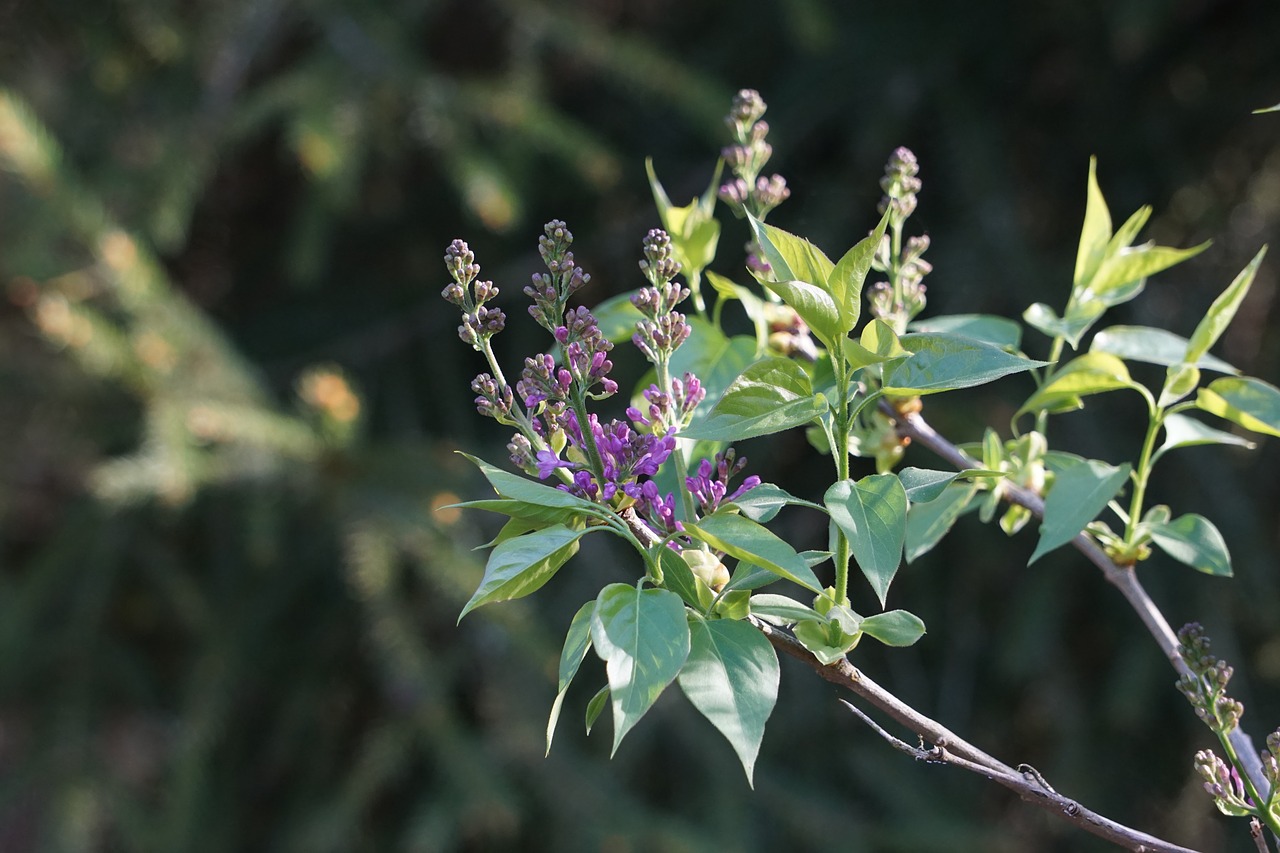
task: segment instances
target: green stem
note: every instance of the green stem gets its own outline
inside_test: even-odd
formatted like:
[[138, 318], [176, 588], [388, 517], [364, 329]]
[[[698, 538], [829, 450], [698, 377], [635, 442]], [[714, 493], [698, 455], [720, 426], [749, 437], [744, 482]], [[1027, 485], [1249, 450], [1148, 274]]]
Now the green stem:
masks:
[[[683, 446], [685, 440], [677, 435], [676, 444], [671, 455], [676, 468], [678, 486], [676, 490], [680, 497], [684, 520], [691, 522], [696, 518], [696, 508], [689, 490], [684, 485], [688, 477], [688, 462]], [[655, 363], [656, 383], [663, 394], [672, 396], [669, 358], [659, 358]], [[672, 424], [666, 424], [667, 429], [671, 428]]]
[[1271, 809], [1267, 807], [1269, 799], [1261, 796], [1249, 774], [1240, 770], [1241, 766], [1238, 754], [1230, 740], [1225, 734], [1219, 733], [1218, 739], [1230, 763], [1236, 770], [1250, 799], [1256, 804], [1257, 815], [1275, 835], [1280, 836], [1280, 823], [1273, 814]]
[[[1048, 380], [1052, 374], [1054, 367], [1061, 356], [1065, 341], [1062, 336], [1056, 336], [1053, 340], [1048, 359], [1050, 365], [1046, 370], [1044, 381]], [[1047, 427], [1048, 412], [1042, 409], [1038, 412], [1036, 420], [1036, 431], [1042, 435], [1046, 435]]]
[[[849, 478], [850, 467], [848, 447], [852, 421], [847, 402], [850, 377], [844, 353], [838, 349], [831, 352], [838, 400], [833, 412], [833, 438], [831, 450], [836, 470], [836, 481], [841, 482]], [[834, 587], [838, 605], [848, 605], [849, 565], [851, 557], [849, 542], [843, 531], [837, 525], [836, 530], [835, 553], [833, 557], [835, 569]]]
[[1144, 499], [1151, 468], [1151, 459], [1156, 438], [1163, 423], [1163, 413], [1157, 410], [1152, 412], [1138, 463], [1133, 476], [1134, 488], [1129, 511], [1129, 517], [1126, 527], [1125, 539], [1127, 543], [1132, 543], [1136, 528], [1142, 515]]

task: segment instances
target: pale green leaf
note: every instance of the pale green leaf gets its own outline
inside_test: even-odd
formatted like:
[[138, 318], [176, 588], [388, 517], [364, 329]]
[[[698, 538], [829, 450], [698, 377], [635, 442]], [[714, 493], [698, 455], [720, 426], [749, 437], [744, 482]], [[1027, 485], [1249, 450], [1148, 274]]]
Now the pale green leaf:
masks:
[[826, 618], [811, 607], [786, 596], [774, 594], [761, 593], [753, 596], [750, 600], [751, 613], [774, 625], [787, 626], [803, 621], [825, 622]]
[[894, 366], [885, 378], [883, 386], [885, 393], [900, 396], [928, 394], [980, 385], [1011, 374], [1047, 365], [1042, 362], [1009, 353], [997, 347], [965, 337], [939, 333], [912, 333], [900, 337], [900, 344], [913, 355]]
[[756, 522], [765, 523], [775, 517], [780, 509], [787, 505], [799, 505], [819, 509], [823, 509], [820, 505], [795, 497], [772, 483], [761, 483], [731, 503], [745, 516]]
[[1200, 322], [1190, 339], [1184, 361], [1191, 364], [1196, 363], [1217, 341], [1229, 325], [1248, 291], [1267, 250], [1264, 246], [1216, 299], [1205, 316]]
[[1073, 278], [1073, 285], [1077, 288], [1081, 287], [1093, 277], [1102, 260], [1108, 243], [1112, 235], [1112, 224], [1110, 214], [1096, 177], [1097, 157], [1090, 157], [1085, 215], [1078, 247], [1077, 258]]
[[958, 519], [966, 512], [976, 508], [977, 503], [970, 500], [979, 492], [977, 484], [952, 483], [946, 487], [940, 496], [928, 502], [912, 504], [908, 512], [904, 549], [905, 559], [909, 563], [931, 550], [947, 533]]
[[792, 360], [778, 357], [768, 357], [748, 366], [734, 381], [707, 415], [694, 423], [682, 433], [683, 437], [732, 441], [777, 432], [812, 421], [828, 409], [825, 397], [813, 394], [809, 376], [801, 365]]
[[981, 314], [959, 314], [934, 317], [912, 322], [908, 327], [911, 332], [939, 332], [973, 339], [1011, 351], [1017, 350], [1021, 342], [1022, 327], [1014, 321], [1003, 317]]
[[779, 667], [776, 654], [767, 638], [745, 622], [722, 619], [710, 621], [695, 619], [690, 626], [691, 644], [688, 658], [678, 677], [679, 685], [692, 704], [724, 735], [736, 753], [750, 782], [767, 720], [775, 705], [779, 684]]
[[904, 610], [894, 610], [863, 618], [860, 626], [863, 633], [876, 639], [885, 645], [897, 647], [911, 646], [925, 634], [925, 624], [916, 616]]
[[1078, 407], [1079, 397], [1121, 389], [1138, 387], [1130, 377], [1128, 370], [1123, 361], [1116, 356], [1103, 352], [1088, 352], [1077, 357], [1053, 372], [1048, 379], [1019, 409], [1017, 414], [1047, 410], [1053, 412]]
[[1255, 432], [1280, 437], [1280, 389], [1261, 380], [1251, 377], [1223, 377], [1200, 389], [1195, 403], [1197, 407]]
[[772, 267], [768, 278], [778, 281], [803, 281], [826, 290], [834, 265], [826, 255], [809, 241], [803, 238], [762, 222], [748, 214], [748, 221], [765, 260]]
[[1220, 445], [1232, 445], [1252, 449], [1256, 447], [1255, 443], [1235, 434], [1210, 427], [1192, 418], [1177, 413], [1166, 416], [1163, 422], [1165, 433], [1164, 440], [1151, 459], [1153, 463], [1168, 451], [1186, 447], [1215, 444]]
[[606, 706], [610, 698], [610, 692], [609, 687], [606, 683], [592, 698], [588, 703], [585, 712], [585, 723], [586, 733], [589, 735], [596, 722]]
[[1151, 536], [1154, 543], [1173, 558], [1200, 571], [1211, 575], [1228, 577], [1232, 576], [1231, 560], [1227, 546], [1220, 532], [1208, 519], [1196, 514], [1186, 514], [1166, 523], [1144, 522], [1142, 526]]
[[[1090, 345], [1090, 352], [1106, 352], [1128, 361], [1136, 361], [1166, 366], [1183, 364], [1189, 341], [1171, 332], [1161, 329], [1139, 326], [1117, 325], [1101, 330], [1094, 337]], [[1232, 374], [1239, 372], [1235, 367], [1207, 353], [1200, 356], [1194, 363], [1196, 367]]]
[[1196, 388], [1200, 381], [1200, 370], [1193, 365], [1185, 364], [1169, 366], [1166, 371], [1166, 377], [1158, 401], [1158, 407], [1163, 408], [1169, 407], [1180, 400]]
[[829, 290], [839, 307], [842, 324], [842, 334], [846, 334], [855, 327], [860, 317], [863, 285], [870, 269], [872, 260], [883, 239], [888, 224], [889, 214], [887, 208], [879, 223], [871, 233], [849, 249], [836, 265], [829, 278]]
[[601, 589], [591, 621], [591, 637], [598, 655], [605, 661], [614, 720], [614, 754], [626, 734], [652, 706], [664, 689], [677, 675], [689, 655], [690, 635], [683, 602], [675, 593], [660, 589], [641, 589], [629, 584], [610, 584]]
[[737, 299], [754, 325], [757, 340], [762, 347], [768, 337], [769, 328], [764, 301], [752, 291], [713, 271], [707, 270], [705, 274], [707, 280], [722, 299]]
[[1075, 309], [1068, 318], [1060, 318], [1051, 307], [1043, 303], [1035, 303], [1023, 312], [1023, 319], [1032, 327], [1052, 338], [1062, 337], [1072, 344], [1073, 348], [1077, 346], [1080, 339], [1106, 308], [1101, 305], [1087, 310]]
[[556, 525], [509, 539], [497, 545], [491, 553], [480, 585], [459, 615], [459, 621], [475, 608], [489, 603], [516, 599], [527, 595], [542, 587], [577, 550], [579, 537], [600, 528], [572, 529], [563, 525]]
[[1108, 306], [1114, 306], [1138, 294], [1125, 286], [1144, 280], [1154, 274], [1191, 258], [1208, 248], [1209, 241], [1187, 249], [1181, 249], [1145, 244], [1124, 249], [1103, 259], [1095, 275], [1089, 283], [1087, 290], [1089, 296], [1104, 300]]
[[783, 280], [775, 282], [763, 281], [762, 285], [773, 292], [795, 311], [819, 339], [830, 349], [849, 331], [844, 327], [840, 311], [833, 296], [822, 286], [799, 280]]
[[890, 585], [901, 562], [906, 529], [907, 497], [902, 482], [893, 474], [868, 475], [859, 481], [843, 480], [832, 485], [823, 497], [832, 519], [844, 533], [849, 542], [854, 557], [883, 605]]
[[1129, 475], [1130, 467], [1127, 463], [1117, 467], [1098, 460], [1082, 460], [1057, 472], [1054, 482], [1045, 500], [1044, 517], [1040, 530], [1040, 539], [1028, 563], [1033, 563], [1045, 554], [1071, 541], [1098, 515], [1123, 487]]
[[791, 546], [764, 527], [736, 513], [720, 511], [702, 519], [695, 524], [685, 522], [685, 533], [739, 560], [765, 569], [772, 573], [816, 592], [822, 588], [816, 577], [805, 561]]

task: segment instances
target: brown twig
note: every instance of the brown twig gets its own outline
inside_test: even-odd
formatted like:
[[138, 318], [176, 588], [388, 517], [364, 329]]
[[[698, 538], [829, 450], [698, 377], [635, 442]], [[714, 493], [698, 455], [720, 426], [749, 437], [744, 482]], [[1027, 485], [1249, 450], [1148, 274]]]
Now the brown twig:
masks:
[[[1133, 567], [1117, 565], [1090, 535], [1082, 532], [1069, 543], [1101, 571], [1105, 579], [1119, 590], [1137, 614], [1163, 654], [1180, 676], [1190, 674], [1190, 670], [1180, 653], [1176, 635], [1163, 615], [1139, 581]], [[899, 434], [927, 447], [957, 469], [975, 468], [981, 465], [936, 431], [917, 413], [900, 413], [883, 400], [879, 409], [895, 421]], [[1237, 727], [1228, 734], [1244, 771], [1262, 796], [1266, 797], [1270, 789], [1262, 770], [1259, 754], [1246, 732]], [[1038, 494], [1007, 481], [1002, 484], [1002, 497], [1011, 503], [1024, 507], [1041, 519], [1044, 514], [1044, 501]]]
[[1088, 832], [1126, 849], [1148, 853], [1195, 853], [1190, 849], [1168, 842], [1113, 821], [1056, 792], [1034, 769], [1026, 766], [1016, 769], [996, 759], [900, 700], [844, 659], [824, 666], [791, 635], [754, 617], [751, 622], [765, 634], [775, 649], [803, 662], [825, 679], [852, 691], [933, 746], [927, 749], [913, 747], [890, 734], [854, 706], [844, 703], [877, 733], [896, 748], [922, 761], [949, 764], [985, 777], [1017, 793], [1020, 798]]

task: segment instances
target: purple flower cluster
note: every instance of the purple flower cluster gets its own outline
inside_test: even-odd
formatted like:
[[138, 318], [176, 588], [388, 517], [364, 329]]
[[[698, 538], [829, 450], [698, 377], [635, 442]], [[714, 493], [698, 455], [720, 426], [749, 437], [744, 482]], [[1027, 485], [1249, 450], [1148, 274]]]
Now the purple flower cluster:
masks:
[[[638, 432], [622, 421], [614, 420], [601, 424], [596, 414], [589, 415], [585, 434], [574, 410], [568, 409], [536, 425], [562, 437], [565, 459], [552, 448], [561, 441], [553, 439], [547, 448], [538, 452], [534, 458], [539, 479], [547, 479], [558, 468], [568, 469], [572, 474], [572, 484], [562, 484], [559, 488], [588, 499], [611, 503], [619, 492], [633, 500], [639, 500], [643, 494], [639, 478], [656, 476], [659, 468], [675, 448], [675, 437]], [[598, 481], [586, 461], [589, 456], [588, 440], [594, 445], [602, 464], [603, 483]]]
[[743, 470], [746, 464], [745, 457], [735, 459], [735, 451], [730, 448], [716, 455], [714, 461], [703, 459], [700, 463], [696, 475], [686, 478], [686, 486], [698, 504], [701, 515], [707, 515], [716, 511], [723, 502], [732, 502], [760, 484], [761, 480], [757, 475], [748, 476], [737, 489], [730, 493], [729, 486], [734, 477]]
[[481, 267], [474, 262], [474, 254], [463, 240], [454, 240], [446, 250], [445, 261], [453, 280], [442, 292], [443, 298], [463, 310], [463, 323], [458, 328], [459, 338], [477, 351], [483, 351], [485, 341], [505, 327], [505, 313], [499, 309], [486, 307], [485, 303], [496, 297], [500, 292], [492, 281], [476, 281]]
[[553, 220], [544, 226], [544, 235], [539, 238], [539, 252], [549, 272], [533, 275], [531, 284], [522, 291], [534, 301], [528, 312], [542, 326], [553, 333], [560, 324], [569, 298], [590, 281], [590, 275], [583, 272], [575, 263], [573, 254], [569, 249], [574, 237], [563, 221]]
[[683, 379], [670, 379], [671, 393], [667, 395], [653, 383], [641, 393], [648, 404], [644, 412], [634, 406], [627, 409], [627, 417], [640, 428], [661, 436], [676, 432], [688, 425], [698, 405], [705, 398], [705, 391], [695, 374], [686, 372]]
[[766, 177], [760, 173], [772, 155], [772, 147], [766, 140], [769, 129], [767, 122], [761, 120], [767, 108], [759, 93], [745, 88], [735, 96], [731, 110], [725, 120], [734, 139], [734, 144], [723, 148], [721, 155], [735, 177], [720, 188], [718, 195], [739, 218], [746, 212], [761, 219], [791, 195], [784, 178], [776, 174]]

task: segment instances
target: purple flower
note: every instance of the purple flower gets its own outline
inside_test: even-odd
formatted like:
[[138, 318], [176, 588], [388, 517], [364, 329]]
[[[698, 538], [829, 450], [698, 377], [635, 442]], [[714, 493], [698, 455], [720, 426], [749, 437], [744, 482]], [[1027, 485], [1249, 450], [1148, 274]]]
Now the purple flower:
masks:
[[713, 513], [723, 503], [735, 500], [759, 484], [762, 480], [756, 475], [748, 476], [737, 489], [729, 494], [728, 488], [734, 477], [745, 467], [746, 461], [745, 457], [735, 460], [735, 451], [730, 448], [722, 453], [716, 455], [714, 461], [705, 459], [701, 461], [695, 475], [686, 478], [686, 486], [698, 504], [700, 514], [704, 516]]
[[559, 467], [572, 468], [572, 464], [559, 459], [555, 452], [548, 448], [538, 451], [536, 455], [535, 460], [537, 466], [538, 478], [545, 480]]

